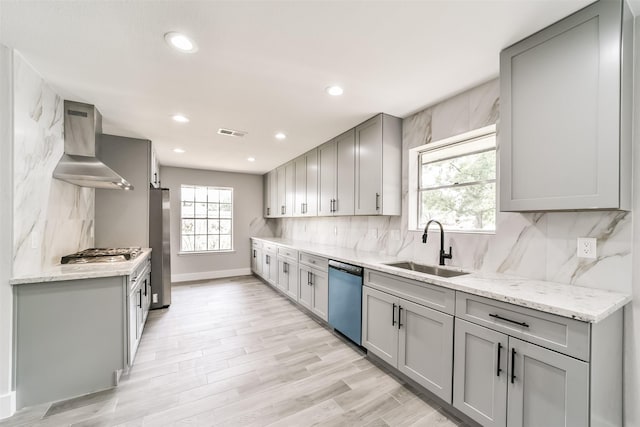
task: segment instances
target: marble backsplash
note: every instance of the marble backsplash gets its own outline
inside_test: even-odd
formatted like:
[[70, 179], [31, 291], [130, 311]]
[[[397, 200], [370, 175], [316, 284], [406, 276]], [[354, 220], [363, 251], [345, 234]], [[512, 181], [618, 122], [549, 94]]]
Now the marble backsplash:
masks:
[[[453, 247], [453, 259], [446, 264], [468, 269], [516, 275], [531, 278], [627, 292], [631, 289], [631, 253], [632, 239], [631, 214], [624, 212], [596, 212], [505, 213], [498, 213], [495, 234], [449, 232], [445, 234], [445, 245]], [[275, 224], [270, 226], [273, 236], [336, 245], [358, 250], [380, 252], [419, 262], [433, 264], [438, 262], [439, 240], [436, 232], [431, 232], [428, 244], [422, 244], [422, 231], [408, 231], [407, 199], [408, 191], [408, 153], [411, 148], [496, 123], [499, 115], [499, 83], [497, 79], [479, 86], [405, 118], [403, 122], [403, 157], [402, 200], [403, 212], [400, 217], [379, 217], [293, 218], [273, 220]], [[597, 259], [581, 259], [576, 256], [576, 237], [597, 237]]]
[[63, 130], [63, 101], [22, 57], [16, 53], [14, 60], [14, 196], [13, 276], [18, 276], [40, 271], [58, 263], [60, 256], [93, 246], [94, 206], [94, 190], [73, 185], [53, 178], [52, 173], [64, 151]]

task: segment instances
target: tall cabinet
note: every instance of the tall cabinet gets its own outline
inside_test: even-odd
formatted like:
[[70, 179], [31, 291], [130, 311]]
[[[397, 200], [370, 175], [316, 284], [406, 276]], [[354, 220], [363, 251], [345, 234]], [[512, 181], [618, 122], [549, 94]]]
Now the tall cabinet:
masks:
[[500, 210], [505, 211], [538, 211], [592, 209], [631, 209], [631, 148], [633, 76], [633, 17], [625, 1], [598, 1], [537, 33], [503, 50], [500, 56]]

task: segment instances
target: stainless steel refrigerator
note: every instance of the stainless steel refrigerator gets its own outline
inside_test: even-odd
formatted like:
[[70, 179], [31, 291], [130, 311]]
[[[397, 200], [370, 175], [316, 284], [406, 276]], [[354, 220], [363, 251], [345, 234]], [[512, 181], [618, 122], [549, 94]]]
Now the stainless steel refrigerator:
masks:
[[151, 278], [152, 298], [151, 309], [167, 307], [171, 304], [170, 229], [170, 204], [169, 189], [163, 188], [151, 188], [150, 195], [149, 243], [152, 250], [151, 259]]

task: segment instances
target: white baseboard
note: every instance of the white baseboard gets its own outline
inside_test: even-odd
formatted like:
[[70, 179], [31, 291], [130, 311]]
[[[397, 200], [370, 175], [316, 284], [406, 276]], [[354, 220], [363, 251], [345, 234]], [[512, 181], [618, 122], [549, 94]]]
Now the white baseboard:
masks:
[[241, 268], [237, 269], [223, 270], [191, 273], [177, 274], [171, 274], [171, 279], [172, 283], [192, 281], [213, 279], [247, 275], [251, 274], [250, 268]]
[[16, 409], [16, 395], [15, 391], [13, 391], [0, 396], [0, 419], [7, 418], [11, 416], [15, 413]]

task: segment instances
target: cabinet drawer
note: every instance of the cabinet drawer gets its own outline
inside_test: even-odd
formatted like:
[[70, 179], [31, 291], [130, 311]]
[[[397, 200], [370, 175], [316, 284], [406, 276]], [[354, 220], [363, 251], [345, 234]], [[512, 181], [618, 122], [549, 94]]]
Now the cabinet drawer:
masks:
[[299, 252], [299, 259], [300, 263], [308, 265], [319, 269], [323, 271], [328, 271], [328, 259], [303, 252]]
[[294, 261], [298, 259], [298, 252], [297, 250], [285, 247], [278, 247], [277, 250], [277, 255], [280, 256], [292, 259]]
[[277, 253], [276, 252], [276, 245], [271, 243], [264, 242], [263, 244], [263, 248], [265, 252]]
[[450, 314], [454, 314], [455, 308], [455, 291], [446, 288], [385, 273], [373, 270], [365, 269], [364, 278], [364, 283], [373, 288], [396, 295], [424, 306], [429, 307]]
[[456, 293], [456, 316], [474, 323], [482, 325], [520, 339], [587, 361], [589, 360], [590, 325], [587, 323], [527, 308], [461, 292]]
[[254, 240], [252, 240], [252, 248], [255, 249], [259, 249], [263, 247], [263, 242]]

